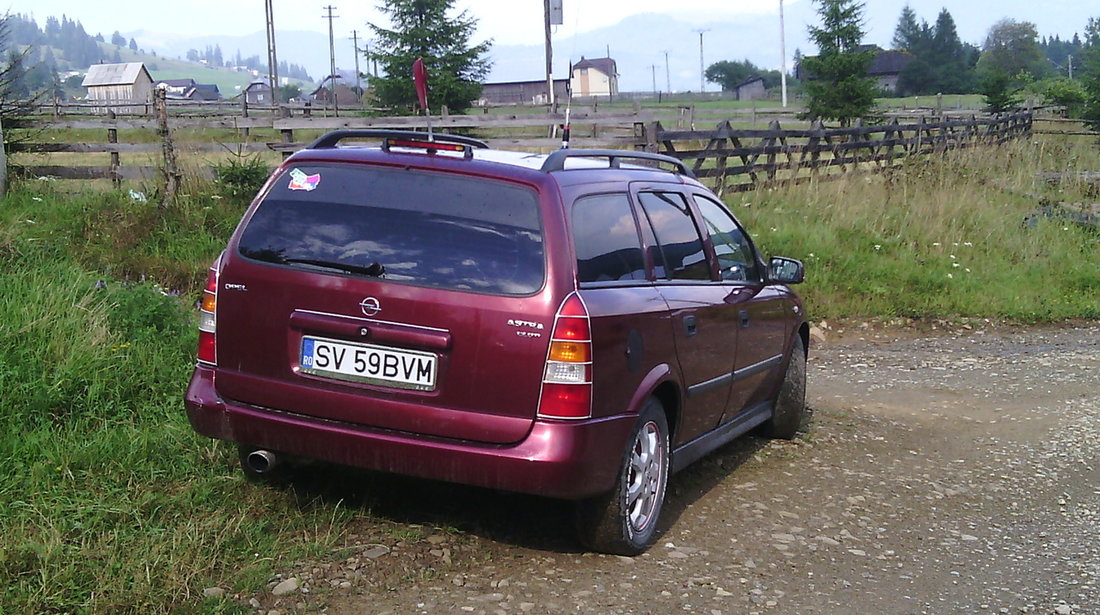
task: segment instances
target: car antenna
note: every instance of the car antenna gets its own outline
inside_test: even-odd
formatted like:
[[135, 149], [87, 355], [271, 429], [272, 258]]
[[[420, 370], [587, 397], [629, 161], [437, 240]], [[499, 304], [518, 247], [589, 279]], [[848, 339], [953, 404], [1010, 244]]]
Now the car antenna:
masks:
[[568, 149], [570, 140], [570, 122], [571, 100], [571, 92], [567, 100], [567, 105], [565, 113], [565, 121], [563, 127], [561, 149]]

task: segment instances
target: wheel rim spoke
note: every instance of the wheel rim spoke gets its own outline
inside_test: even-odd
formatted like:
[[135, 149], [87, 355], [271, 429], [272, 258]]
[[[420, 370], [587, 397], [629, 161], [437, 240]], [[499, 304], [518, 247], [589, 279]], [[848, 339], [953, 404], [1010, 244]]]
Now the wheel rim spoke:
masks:
[[629, 521], [633, 529], [638, 531], [644, 528], [650, 521], [657, 502], [657, 497], [663, 477], [663, 453], [659, 442], [660, 432], [655, 424], [647, 422], [637, 436], [630, 459], [627, 479], [626, 500]]

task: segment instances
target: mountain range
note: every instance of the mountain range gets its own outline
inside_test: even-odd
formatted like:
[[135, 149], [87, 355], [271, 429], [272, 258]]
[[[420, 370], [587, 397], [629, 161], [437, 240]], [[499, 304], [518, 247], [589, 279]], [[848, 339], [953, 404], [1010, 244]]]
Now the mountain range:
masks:
[[[777, 15], [751, 15], [735, 18], [724, 16], [710, 21], [705, 15], [684, 15], [682, 19], [664, 14], [645, 13], [626, 17], [616, 25], [587, 31], [570, 37], [554, 36], [554, 73], [557, 78], [567, 77], [569, 64], [583, 58], [612, 57], [618, 64], [620, 91], [698, 91], [700, 84], [700, 41], [699, 30], [703, 28], [703, 66], [722, 60], [749, 60], [765, 69], [780, 68], [779, 27]], [[154, 49], [162, 55], [184, 57], [189, 49], [202, 49], [209, 45], [219, 45], [226, 57], [233, 57], [239, 49], [242, 55], [266, 55], [266, 37], [262, 31], [242, 36], [211, 36], [191, 37], [142, 31], [124, 33], [146, 49]], [[488, 82], [540, 80], [544, 77], [545, 63], [542, 37], [524, 44], [494, 44], [490, 52], [492, 66]], [[319, 32], [276, 29], [278, 59], [303, 65], [316, 80], [329, 73], [328, 36]], [[946, 1], [962, 40], [980, 45], [988, 28], [1001, 17], [982, 3]], [[909, 0], [877, 0], [866, 9], [865, 41], [888, 49], [899, 14]], [[808, 38], [808, 25], [818, 21], [811, 2], [790, 2], [786, 15], [786, 56], [792, 59], [796, 49], [809, 56], [817, 51]], [[335, 40], [337, 69], [354, 69], [353, 44], [349, 36]], [[1080, 14], [1064, 15], [1061, 23], [1076, 24], [1076, 31], [1083, 31], [1089, 11], [1088, 7], [1073, 8]], [[915, 8], [919, 18], [934, 23], [940, 4], [934, 9]], [[1064, 32], [1038, 32], [1042, 36], [1073, 37], [1074, 27]], [[371, 70], [361, 58], [360, 70], [365, 73]], [[706, 84], [707, 91], [717, 90], [716, 84]], [[368, 43], [360, 39], [360, 48]], [[789, 58], [788, 70], [794, 70]]]

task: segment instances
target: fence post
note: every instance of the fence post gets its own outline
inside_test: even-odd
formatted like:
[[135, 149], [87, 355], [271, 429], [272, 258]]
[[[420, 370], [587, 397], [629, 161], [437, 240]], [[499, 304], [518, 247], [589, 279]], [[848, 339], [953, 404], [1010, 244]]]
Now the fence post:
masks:
[[[241, 94], [241, 112], [242, 118], [247, 118], [249, 117], [248, 113], [247, 92]], [[238, 130], [241, 137], [248, 137], [250, 133], [249, 132], [249, 128], [245, 127]]]
[[660, 123], [656, 121], [648, 123], [645, 133], [646, 140], [645, 151], [652, 153], [658, 153], [659, 151], [658, 132], [660, 131], [661, 127]]
[[178, 193], [182, 174], [179, 169], [177, 157], [171, 138], [168, 120], [166, 97], [166, 90], [161, 88], [155, 91], [155, 106], [158, 124], [158, 134], [161, 138], [164, 161], [164, 175], [165, 179], [164, 194], [160, 204], [160, 208], [165, 208], [174, 201]]
[[[121, 174], [119, 170], [120, 164], [120, 154], [116, 147], [110, 154], [110, 165], [109, 174], [112, 182], [116, 189], [120, 187], [121, 183]], [[113, 110], [107, 110], [107, 119], [112, 122], [112, 128], [108, 128], [108, 143], [117, 145], [118, 141], [118, 134], [117, 125], [113, 123], [118, 118]]]

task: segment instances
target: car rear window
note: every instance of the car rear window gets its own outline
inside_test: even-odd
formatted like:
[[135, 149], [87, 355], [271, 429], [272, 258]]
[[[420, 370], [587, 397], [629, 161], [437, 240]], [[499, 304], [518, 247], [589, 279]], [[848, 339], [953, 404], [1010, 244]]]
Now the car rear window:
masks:
[[278, 178], [249, 221], [240, 238], [239, 252], [247, 258], [288, 266], [372, 276], [400, 283], [504, 295], [534, 294], [543, 284], [545, 265], [537, 196], [533, 190], [501, 182], [413, 170], [335, 165], [310, 165], [290, 168]]

